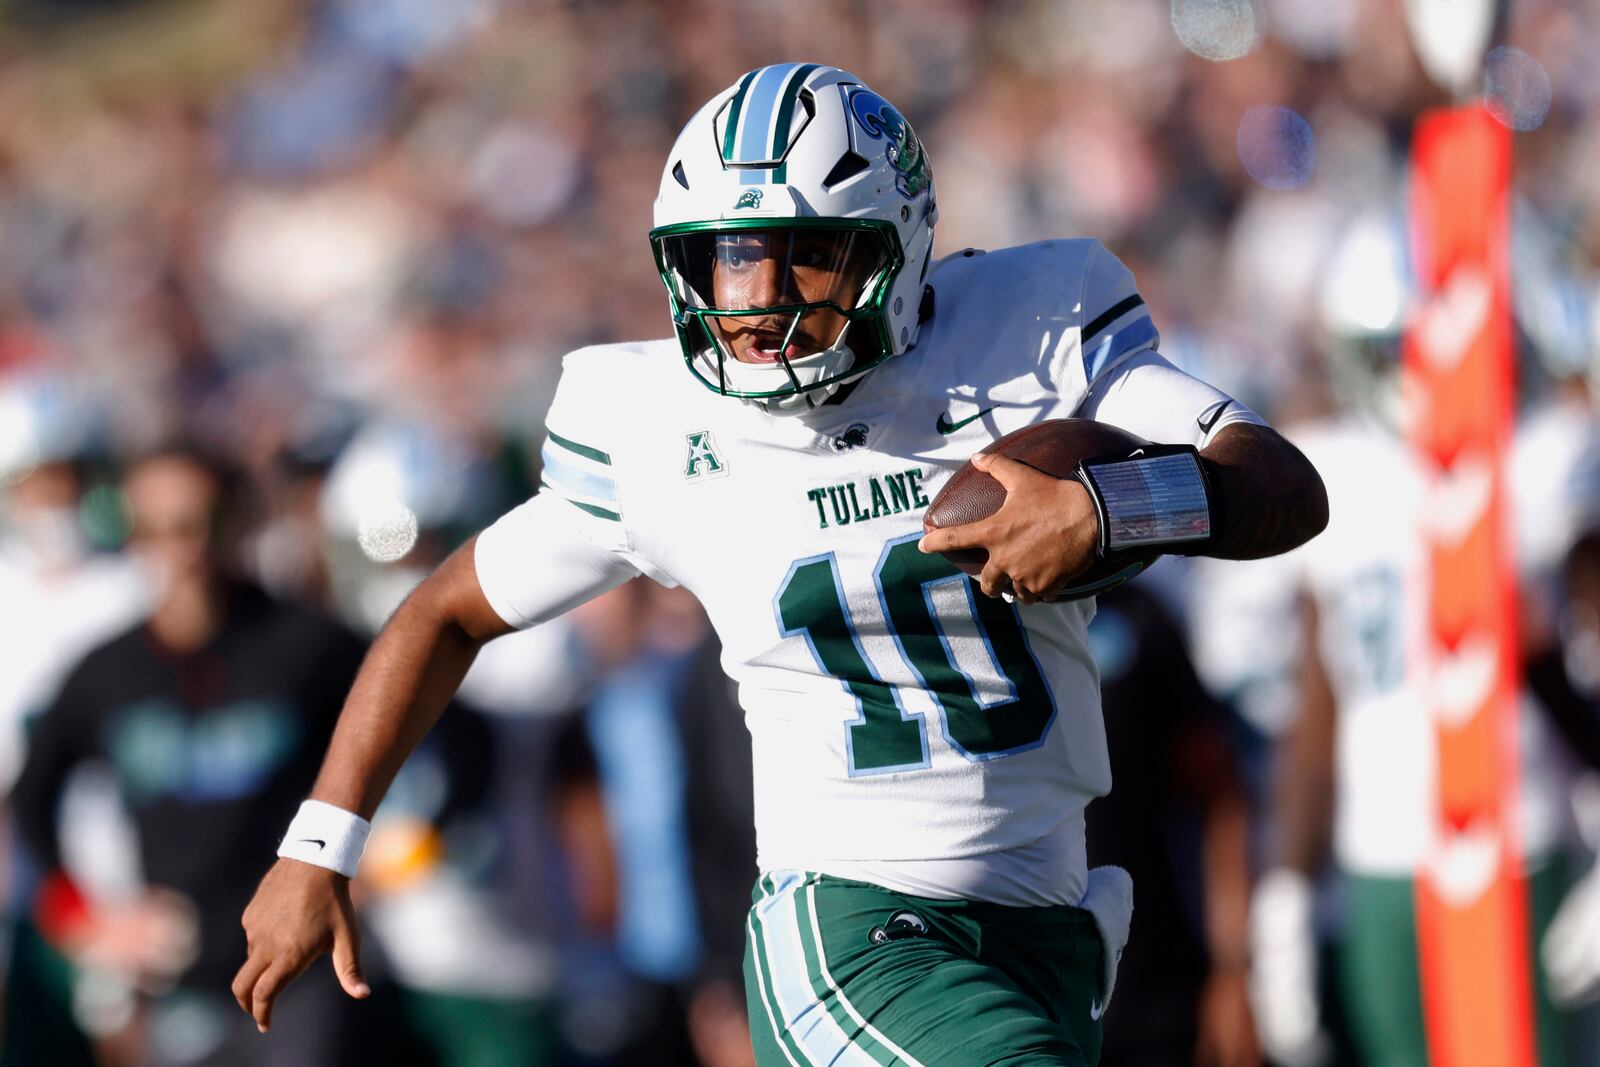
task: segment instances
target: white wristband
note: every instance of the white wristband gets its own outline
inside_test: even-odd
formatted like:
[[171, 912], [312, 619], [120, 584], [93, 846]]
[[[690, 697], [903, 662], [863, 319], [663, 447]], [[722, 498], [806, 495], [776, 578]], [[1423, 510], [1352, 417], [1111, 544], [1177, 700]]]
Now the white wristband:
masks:
[[354, 879], [371, 827], [369, 821], [353, 813], [321, 801], [306, 800], [292, 821], [277, 851], [278, 857], [291, 858], [331, 870]]

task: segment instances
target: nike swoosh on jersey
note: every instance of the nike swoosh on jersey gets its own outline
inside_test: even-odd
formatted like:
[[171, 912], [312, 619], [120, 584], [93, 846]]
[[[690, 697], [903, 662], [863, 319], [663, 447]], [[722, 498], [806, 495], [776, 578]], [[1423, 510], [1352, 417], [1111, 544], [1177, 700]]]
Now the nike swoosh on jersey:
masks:
[[1092, 1021], [1099, 1021], [1104, 1014], [1105, 1008], [1097, 998], [1092, 998], [1089, 1013], [1090, 1017]]
[[974, 415], [956, 422], [951, 422], [948, 412], [941, 412], [936, 423], [936, 428], [941, 435], [948, 435], [996, 409], [992, 406], [978, 412]]
[[1234, 403], [1230, 398], [1217, 402], [1197, 417], [1197, 424], [1203, 432], [1209, 433], [1220, 417]]

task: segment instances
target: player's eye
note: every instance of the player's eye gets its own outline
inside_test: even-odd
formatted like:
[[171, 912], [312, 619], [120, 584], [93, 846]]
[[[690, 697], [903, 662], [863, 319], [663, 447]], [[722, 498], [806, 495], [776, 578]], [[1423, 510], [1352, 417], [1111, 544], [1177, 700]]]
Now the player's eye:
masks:
[[820, 247], [802, 247], [796, 249], [793, 258], [793, 262], [796, 267], [819, 270], [826, 269], [830, 266], [831, 257], [828, 250]]
[[744, 240], [719, 241], [717, 248], [718, 264], [730, 270], [745, 270], [764, 257], [764, 250], [760, 242]]
[[834, 247], [832, 242], [813, 239], [800, 238], [795, 241], [791, 249], [790, 260], [794, 267], [812, 270], [821, 270], [832, 269], [834, 260]]

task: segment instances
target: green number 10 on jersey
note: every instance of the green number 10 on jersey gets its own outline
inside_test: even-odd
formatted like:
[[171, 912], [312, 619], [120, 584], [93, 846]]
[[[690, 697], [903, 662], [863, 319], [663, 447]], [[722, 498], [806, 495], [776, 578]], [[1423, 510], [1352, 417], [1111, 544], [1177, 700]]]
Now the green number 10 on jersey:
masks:
[[[922, 553], [917, 546], [920, 535], [910, 535], [888, 542], [872, 575], [876, 595], [900, 654], [938, 707], [945, 739], [968, 760], [980, 760], [1008, 756], [1041, 745], [1055, 715], [1055, 701], [1033, 654], [1016, 607], [975, 593], [971, 582], [940, 555]], [[774, 602], [782, 636], [803, 636], [821, 669], [839, 680], [856, 700], [860, 716], [846, 726], [851, 775], [913, 770], [929, 766], [927, 725], [922, 715], [905, 711], [897, 686], [887, 682], [868, 659], [847, 601], [836, 557], [831, 552], [794, 563]], [[997, 670], [1009, 696], [984, 706], [978, 681], [961, 665], [986, 661]], [[957, 586], [962, 595], [935, 597], [936, 589]]]

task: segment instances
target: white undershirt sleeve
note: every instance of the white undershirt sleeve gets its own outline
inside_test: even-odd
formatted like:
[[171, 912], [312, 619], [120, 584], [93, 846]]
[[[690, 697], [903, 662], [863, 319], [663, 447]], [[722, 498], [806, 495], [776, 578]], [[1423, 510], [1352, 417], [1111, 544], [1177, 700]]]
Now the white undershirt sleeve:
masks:
[[1155, 443], [1190, 444], [1203, 449], [1223, 427], [1237, 423], [1266, 425], [1265, 420], [1245, 406], [1210, 385], [1185, 374], [1154, 350], [1141, 351], [1096, 378], [1074, 415], [1115, 425]]
[[596, 542], [600, 539], [585, 531], [586, 524], [605, 520], [591, 519], [566, 500], [550, 492], [541, 492], [506, 514], [479, 534], [473, 551], [477, 579], [489, 603], [507, 624], [524, 629], [557, 616], [642, 573], [624, 554]]

